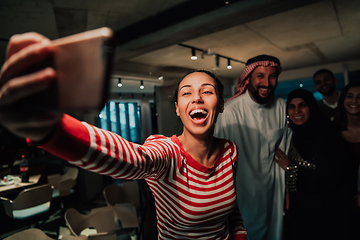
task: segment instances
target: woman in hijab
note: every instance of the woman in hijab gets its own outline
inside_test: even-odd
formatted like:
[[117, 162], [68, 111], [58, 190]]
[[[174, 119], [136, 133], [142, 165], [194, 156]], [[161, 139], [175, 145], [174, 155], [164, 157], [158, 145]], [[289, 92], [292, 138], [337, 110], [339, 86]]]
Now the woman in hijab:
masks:
[[289, 125], [293, 131], [292, 143], [290, 149], [288, 157], [279, 149], [276, 151], [275, 160], [286, 172], [287, 179], [286, 185], [290, 198], [289, 206], [290, 228], [291, 239], [350, 239], [345, 235], [349, 234], [346, 221], [348, 218], [348, 202], [350, 198], [347, 189], [347, 184], [345, 168], [345, 160], [347, 157], [340, 134], [332, 125], [330, 121], [320, 113], [316, 101], [311, 92], [303, 89], [298, 89], [293, 91], [288, 95], [287, 102], [287, 109]]

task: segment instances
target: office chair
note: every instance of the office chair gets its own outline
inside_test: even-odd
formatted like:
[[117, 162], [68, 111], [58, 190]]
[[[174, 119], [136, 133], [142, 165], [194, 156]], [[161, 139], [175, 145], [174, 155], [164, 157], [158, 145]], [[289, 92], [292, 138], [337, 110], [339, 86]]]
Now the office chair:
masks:
[[64, 175], [56, 174], [48, 176], [48, 183], [52, 185], [54, 188], [53, 195], [54, 199], [56, 197], [61, 197], [70, 195], [72, 192], [72, 188], [76, 185], [78, 174], [78, 168], [74, 167], [68, 167], [68, 168]]
[[121, 182], [121, 187], [123, 190], [126, 197], [126, 201], [134, 204], [138, 211], [141, 211], [141, 206], [142, 208], [140, 196], [140, 191], [138, 183], [138, 180], [129, 180], [131, 181], [126, 181], [122, 183]]
[[53, 207], [58, 210], [53, 213], [49, 220], [54, 221], [59, 219], [64, 220], [63, 217], [67, 208], [68, 208], [72, 202], [73, 192], [73, 188], [77, 183], [78, 174], [79, 170], [77, 167], [65, 167], [65, 172], [63, 175], [57, 174], [47, 176], [48, 181], [54, 188], [52, 196], [53, 198]]
[[[3, 239], [4, 240], [29, 240], [56, 240], [54, 239], [49, 237], [41, 230], [37, 228], [30, 228], [25, 230], [24, 230], [11, 235]], [[66, 235], [62, 237], [62, 240], [86, 240], [89, 239], [85, 236], [70, 236]]]
[[37, 228], [30, 228], [25, 230], [24, 230], [11, 235], [4, 239], [5, 240], [18, 240], [22, 239], [31, 240], [54, 240], [54, 239], [49, 237], [41, 230]]
[[101, 207], [92, 209], [90, 213], [86, 214], [79, 213], [75, 208], [71, 208], [66, 211], [64, 216], [66, 223], [69, 228], [71, 233], [75, 236], [79, 236], [86, 235], [84, 231], [92, 230], [90, 229], [95, 229], [97, 233], [90, 233], [86, 238], [93, 240], [97, 239], [102, 240], [116, 240], [117, 238], [116, 233], [116, 229], [114, 213], [112, 209], [108, 207]]
[[140, 192], [138, 182], [134, 180], [135, 181], [128, 181], [124, 182], [119, 186], [115, 184], [109, 185], [103, 190], [103, 194], [105, 198], [107, 205], [112, 208], [115, 213], [116, 218], [121, 224], [121, 230], [130, 237], [135, 235], [138, 239], [140, 235], [141, 205], [140, 196]]
[[49, 210], [52, 197], [52, 193], [53, 189], [50, 184], [40, 185], [41, 186], [32, 187], [22, 190], [18, 195], [14, 201], [4, 197], [0, 197], [3, 202], [6, 214], [10, 217], [14, 219], [23, 219], [43, 213]]
[[[112, 208], [115, 213], [116, 217], [121, 223], [122, 228], [138, 228], [139, 226], [137, 207], [140, 203], [136, 197], [140, 197], [135, 194], [132, 194], [133, 191], [129, 188], [136, 186], [134, 184], [129, 184], [124, 187], [122, 182], [121, 186], [114, 184], [108, 186], [103, 190], [103, 194], [105, 198], [107, 205]], [[136, 187], [134, 189], [136, 192]]]

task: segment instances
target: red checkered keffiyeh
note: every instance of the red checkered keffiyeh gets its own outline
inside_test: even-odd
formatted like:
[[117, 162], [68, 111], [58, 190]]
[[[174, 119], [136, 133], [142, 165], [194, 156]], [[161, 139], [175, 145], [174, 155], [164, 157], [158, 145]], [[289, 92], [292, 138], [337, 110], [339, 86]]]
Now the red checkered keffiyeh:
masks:
[[253, 71], [256, 67], [261, 66], [267, 67], [268, 66], [277, 67], [279, 75], [282, 69], [280, 63], [280, 61], [275, 57], [267, 55], [260, 55], [250, 59], [247, 61], [246, 66], [244, 70], [240, 76], [238, 81], [238, 85], [235, 93], [234, 96], [227, 100], [229, 101], [239, 96], [245, 92], [247, 88], [247, 85], [245, 80]]

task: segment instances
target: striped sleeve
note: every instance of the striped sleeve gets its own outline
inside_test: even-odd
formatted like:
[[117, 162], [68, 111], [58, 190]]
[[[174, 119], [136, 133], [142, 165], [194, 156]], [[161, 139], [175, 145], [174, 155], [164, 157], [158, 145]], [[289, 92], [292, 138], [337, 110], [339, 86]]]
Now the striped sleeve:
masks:
[[168, 166], [172, 156], [176, 151], [175, 147], [168, 138], [163, 136], [151, 137], [142, 145], [132, 143], [112, 132], [103, 130], [89, 124], [80, 121], [65, 114], [53, 138], [41, 147], [52, 154], [70, 162], [75, 165], [94, 172], [116, 178], [131, 179], [141, 179], [153, 175], [161, 174]]

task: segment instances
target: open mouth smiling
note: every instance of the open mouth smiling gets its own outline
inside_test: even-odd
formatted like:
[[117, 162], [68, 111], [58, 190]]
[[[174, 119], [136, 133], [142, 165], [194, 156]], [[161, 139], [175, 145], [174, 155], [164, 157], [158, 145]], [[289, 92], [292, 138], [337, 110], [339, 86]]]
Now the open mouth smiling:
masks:
[[197, 109], [190, 111], [190, 113], [189, 114], [192, 119], [196, 121], [201, 121], [206, 119], [208, 114], [208, 112], [204, 109]]
[[270, 93], [272, 90], [272, 88], [266, 87], [259, 87], [258, 90], [258, 94], [262, 96], [264, 96], [270, 94]]
[[360, 106], [354, 105], [349, 105], [350, 108], [358, 108]]

